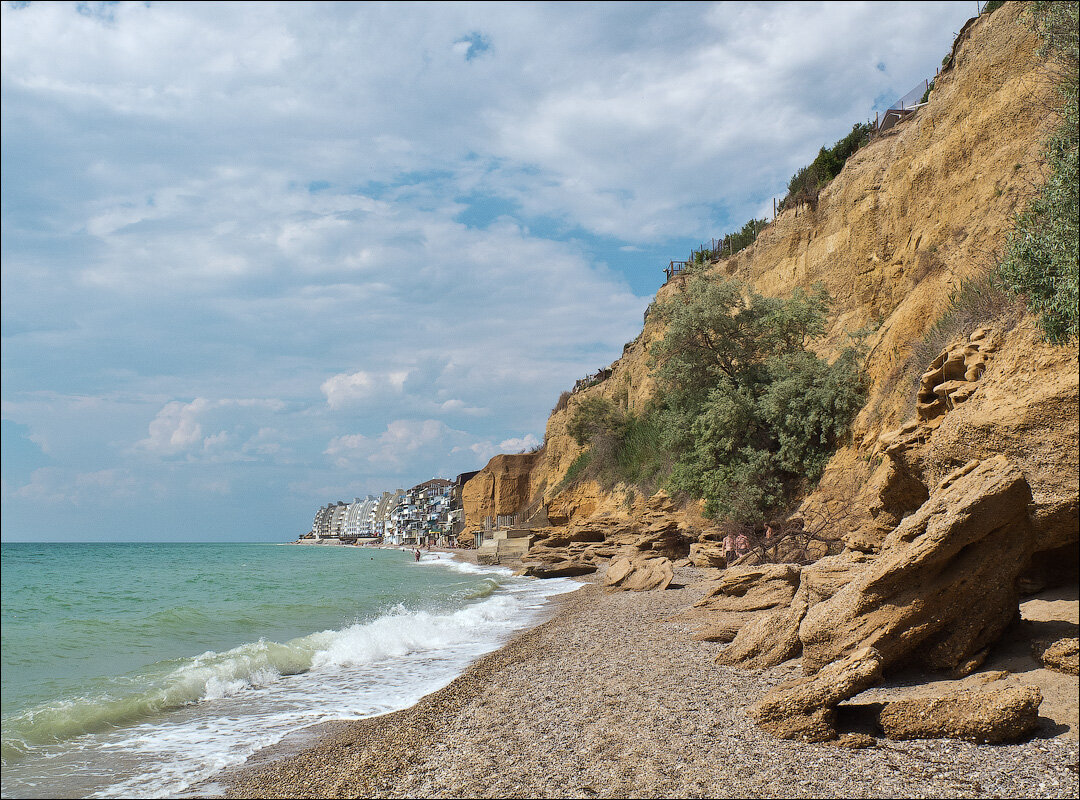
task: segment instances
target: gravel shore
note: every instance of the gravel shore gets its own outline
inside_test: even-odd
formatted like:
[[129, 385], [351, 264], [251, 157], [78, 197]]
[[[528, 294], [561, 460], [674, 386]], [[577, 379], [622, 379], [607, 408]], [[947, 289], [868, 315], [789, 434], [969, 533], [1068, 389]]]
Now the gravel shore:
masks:
[[950, 741], [878, 742], [876, 748], [854, 749], [777, 740], [755, 728], [744, 711], [770, 687], [796, 674], [795, 663], [755, 674], [713, 664], [719, 644], [692, 641], [693, 625], [676, 617], [701, 597], [700, 572], [684, 567], [675, 578], [682, 587], [660, 592], [607, 594], [592, 580], [576, 592], [556, 598], [553, 617], [473, 664], [460, 678], [406, 710], [375, 718], [327, 726], [305, 749], [274, 759], [264, 757], [222, 779], [231, 797], [1078, 797], [1078, 742], [1045, 735], [1019, 745], [989, 746]]

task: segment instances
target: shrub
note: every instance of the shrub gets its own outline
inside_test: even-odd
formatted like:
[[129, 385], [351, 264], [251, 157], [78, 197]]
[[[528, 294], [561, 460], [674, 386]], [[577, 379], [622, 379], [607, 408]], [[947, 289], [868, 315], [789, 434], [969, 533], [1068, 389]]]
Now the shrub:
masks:
[[833, 450], [841, 443], [866, 395], [866, 380], [860, 369], [858, 348], [849, 348], [831, 365], [807, 349], [809, 342], [823, 334], [828, 298], [824, 291], [796, 292], [788, 299], [762, 297], [733, 280], [710, 280], [697, 276], [657, 309], [669, 325], [664, 338], [652, 348], [661, 404], [656, 412], [662, 442], [673, 459], [668, 485], [672, 490], [705, 499], [707, 513], [740, 520], [760, 519], [766, 511], [784, 506], [819, 476]]
[[832, 148], [822, 147], [814, 160], [809, 166], [801, 168], [789, 181], [787, 195], [779, 206], [785, 208], [802, 203], [816, 203], [819, 191], [841, 171], [847, 159], [861, 147], [868, 143], [873, 128], [870, 123], [856, 123], [847, 135], [835, 143]]
[[586, 446], [599, 436], [620, 436], [625, 422], [622, 412], [615, 404], [603, 397], [587, 397], [579, 404], [568, 425], [568, 432], [580, 446]]
[[1005, 256], [1000, 266], [1000, 274], [1008, 290], [1025, 298], [1030, 311], [1039, 315], [1041, 325], [1048, 339], [1057, 342], [1067, 341], [1078, 334], [1078, 209], [1079, 199], [1078, 142], [1078, 8], [1076, 3], [1032, 3], [1031, 21], [1042, 40], [1041, 52], [1047, 59], [1056, 79], [1059, 97], [1055, 110], [1061, 118], [1060, 126], [1044, 145], [1043, 156], [1049, 176], [1046, 184], [1017, 217], [1007, 242]]

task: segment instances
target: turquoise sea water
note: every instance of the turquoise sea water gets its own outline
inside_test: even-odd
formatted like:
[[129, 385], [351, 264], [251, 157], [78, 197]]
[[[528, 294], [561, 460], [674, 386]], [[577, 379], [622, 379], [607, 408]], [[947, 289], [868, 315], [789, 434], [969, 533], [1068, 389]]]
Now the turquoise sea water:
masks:
[[363, 717], [403, 708], [454, 678], [470, 661], [500, 645], [513, 632], [535, 621], [549, 595], [576, 587], [568, 581], [542, 582], [512, 576], [506, 569], [476, 567], [429, 555], [416, 564], [410, 552], [367, 548], [257, 544], [6, 544], [2, 545], [2, 792], [4, 796], [173, 796], [298, 729], [327, 719]]

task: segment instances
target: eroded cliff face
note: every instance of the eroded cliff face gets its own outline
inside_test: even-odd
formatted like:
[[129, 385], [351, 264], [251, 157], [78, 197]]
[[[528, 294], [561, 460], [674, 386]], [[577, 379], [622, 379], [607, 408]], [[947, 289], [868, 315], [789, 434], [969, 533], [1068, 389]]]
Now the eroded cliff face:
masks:
[[[848, 332], [878, 323], [868, 342], [869, 400], [855, 421], [852, 444], [835, 455], [821, 483], [823, 493], [852, 481], [864, 486], [862, 526], [850, 536], [872, 553], [889, 529], [926, 499], [926, 488], [970, 460], [1005, 454], [1024, 474], [1032, 489], [1038, 549], [1048, 549], [1077, 541], [1077, 349], [1044, 343], [1030, 318], [1011, 330], [986, 330], [993, 344], [976, 369], [955, 375], [955, 361], [930, 392], [951, 380], [967, 385], [946, 386], [939, 400], [944, 413], [919, 421], [915, 398], [929, 364], [911, 363], [911, 355], [963, 283], [992, 267], [1014, 214], [1039, 183], [1039, 143], [1051, 123], [1046, 106], [1053, 90], [1040, 69], [1035, 37], [1020, 23], [1021, 3], [1010, 3], [968, 25], [957, 46], [952, 67], [937, 78], [928, 106], [853, 155], [813, 206], [784, 211], [749, 248], [710, 267], [713, 274], [739, 278], [764, 295], [779, 296], [822, 283], [834, 300], [827, 336], [819, 349], [828, 357], [848, 343]], [[589, 482], [559, 492], [559, 483], [581, 450], [566, 429], [580, 401], [599, 394], [632, 411], [640, 410], [655, 391], [648, 363], [649, 346], [664, 335], [660, 323], [648, 319], [640, 336], [628, 345], [604, 382], [576, 393], [548, 419], [544, 453], [531, 464], [529, 501], [542, 495], [555, 518], [574, 520], [601, 512], [632, 514], [633, 506], [622, 492], [605, 493]], [[894, 458], [897, 437], [913, 437], [919, 445]], [[493, 463], [473, 481], [490, 482], [501, 467]], [[678, 277], [656, 294], [662, 300], [678, 289]], [[971, 329], [949, 347], [968, 348]], [[465, 500], [470, 522], [478, 516]], [[910, 419], [906, 434], [893, 433]]]
[[538, 452], [512, 455], [501, 454], [493, 457], [481, 471], [464, 485], [462, 495], [463, 506], [465, 513], [465, 531], [483, 529], [485, 517], [495, 518], [500, 515], [510, 515], [527, 508], [537, 489], [535, 481], [539, 475], [538, 464], [542, 459], [542, 454]]

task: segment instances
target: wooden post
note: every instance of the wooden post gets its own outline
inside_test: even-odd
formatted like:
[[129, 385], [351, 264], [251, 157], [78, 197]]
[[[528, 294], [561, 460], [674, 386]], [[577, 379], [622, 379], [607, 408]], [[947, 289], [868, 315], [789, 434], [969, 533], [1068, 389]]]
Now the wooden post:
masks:
[[773, 218], [775, 221], [776, 215], [776, 201], [775, 196], [773, 199], [772, 197], [773, 211]]

